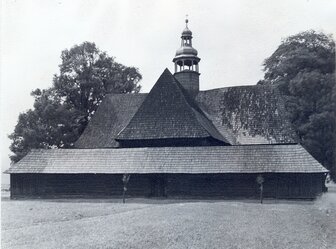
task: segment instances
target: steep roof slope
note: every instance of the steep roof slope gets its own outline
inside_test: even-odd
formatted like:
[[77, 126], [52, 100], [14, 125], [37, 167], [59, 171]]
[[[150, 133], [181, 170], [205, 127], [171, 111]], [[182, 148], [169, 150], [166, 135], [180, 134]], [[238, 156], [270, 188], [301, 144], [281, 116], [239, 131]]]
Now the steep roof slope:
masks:
[[211, 137], [229, 144], [227, 139], [220, 134], [210, 120], [205, 116], [203, 112], [170, 72], [167, 68], [162, 74], [128, 124], [117, 136], [116, 140], [135, 140], [158, 139], [185, 138], [206, 138]]
[[195, 99], [200, 107], [212, 121], [220, 132], [224, 132], [229, 129], [236, 139], [236, 144], [270, 144], [293, 143], [297, 143], [297, 137], [289, 121], [284, 105], [283, 98], [276, 89], [270, 86], [263, 86], [256, 85], [252, 86], [244, 86], [223, 88], [199, 92]]
[[63, 173], [73, 174], [88, 173], [95, 174], [119, 174], [128, 173], [132, 174], [136, 173], [140, 174], [153, 173], [212, 173], [324, 173], [328, 171], [309, 154], [301, 145], [296, 144], [294, 145], [258, 145], [224, 146], [188, 147], [166, 147], [106, 149], [67, 149], [33, 150], [25, 157], [17, 163], [11, 166], [5, 173], [51, 173], [59, 174]]
[[114, 139], [117, 135], [129, 122], [147, 95], [148, 94], [109, 94], [105, 96], [105, 97], [87, 126], [80, 138], [76, 141], [75, 146], [77, 148], [101, 148], [118, 147], [118, 142]]

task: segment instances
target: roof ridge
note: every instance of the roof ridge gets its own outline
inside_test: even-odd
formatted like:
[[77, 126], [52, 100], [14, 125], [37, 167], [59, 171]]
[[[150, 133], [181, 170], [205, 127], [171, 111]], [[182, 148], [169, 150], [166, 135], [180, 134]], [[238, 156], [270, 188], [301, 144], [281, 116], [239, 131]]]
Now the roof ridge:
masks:
[[269, 88], [271, 89], [275, 87], [272, 85], [258, 85], [254, 84], [256, 85], [246, 85], [232, 86], [228, 86], [215, 88], [203, 90], [199, 91], [202, 92], [208, 92], [213, 91], [224, 90], [236, 88]]

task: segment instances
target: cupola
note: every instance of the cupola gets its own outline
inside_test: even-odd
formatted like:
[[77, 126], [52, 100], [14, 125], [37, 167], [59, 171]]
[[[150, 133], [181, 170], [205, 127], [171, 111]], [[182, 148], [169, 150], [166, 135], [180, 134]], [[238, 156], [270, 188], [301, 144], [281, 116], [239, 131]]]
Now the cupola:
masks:
[[173, 61], [175, 65], [175, 71], [174, 75], [175, 77], [187, 91], [193, 95], [197, 94], [199, 90], [199, 65], [200, 59], [197, 55], [199, 54], [196, 49], [192, 47], [192, 33], [189, 29], [188, 24], [188, 19], [185, 19], [186, 26], [182, 33], [181, 38], [181, 47], [177, 50]]

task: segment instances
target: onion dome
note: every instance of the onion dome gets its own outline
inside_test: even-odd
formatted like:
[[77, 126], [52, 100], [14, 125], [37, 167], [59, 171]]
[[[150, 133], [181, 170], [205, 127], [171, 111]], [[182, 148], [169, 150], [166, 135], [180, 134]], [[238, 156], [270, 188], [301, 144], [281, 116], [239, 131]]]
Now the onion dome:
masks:
[[185, 20], [186, 25], [185, 29], [182, 31], [181, 40], [181, 47], [176, 51], [175, 58], [178, 57], [184, 57], [186, 56], [189, 57], [191, 56], [196, 58], [198, 53], [196, 49], [192, 47], [192, 33], [188, 27], [188, 19]]
[[[182, 37], [191, 37], [192, 35], [192, 33], [189, 29], [187, 25], [186, 28], [183, 30], [181, 38]], [[187, 24], [187, 19], [186, 22]]]
[[183, 46], [178, 49], [177, 50], [175, 56], [186, 55], [192, 55], [197, 56], [198, 53], [197, 50], [190, 46]]

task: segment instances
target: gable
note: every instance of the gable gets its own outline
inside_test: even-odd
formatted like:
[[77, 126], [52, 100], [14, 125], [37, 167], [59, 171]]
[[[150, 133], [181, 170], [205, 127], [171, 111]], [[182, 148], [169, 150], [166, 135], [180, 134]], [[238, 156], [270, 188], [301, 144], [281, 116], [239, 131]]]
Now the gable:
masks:
[[127, 126], [118, 134], [116, 140], [137, 140], [170, 139], [207, 138], [213, 138], [224, 142], [229, 143], [217, 130], [211, 122], [188, 94], [170, 72], [167, 68], [162, 74]]

